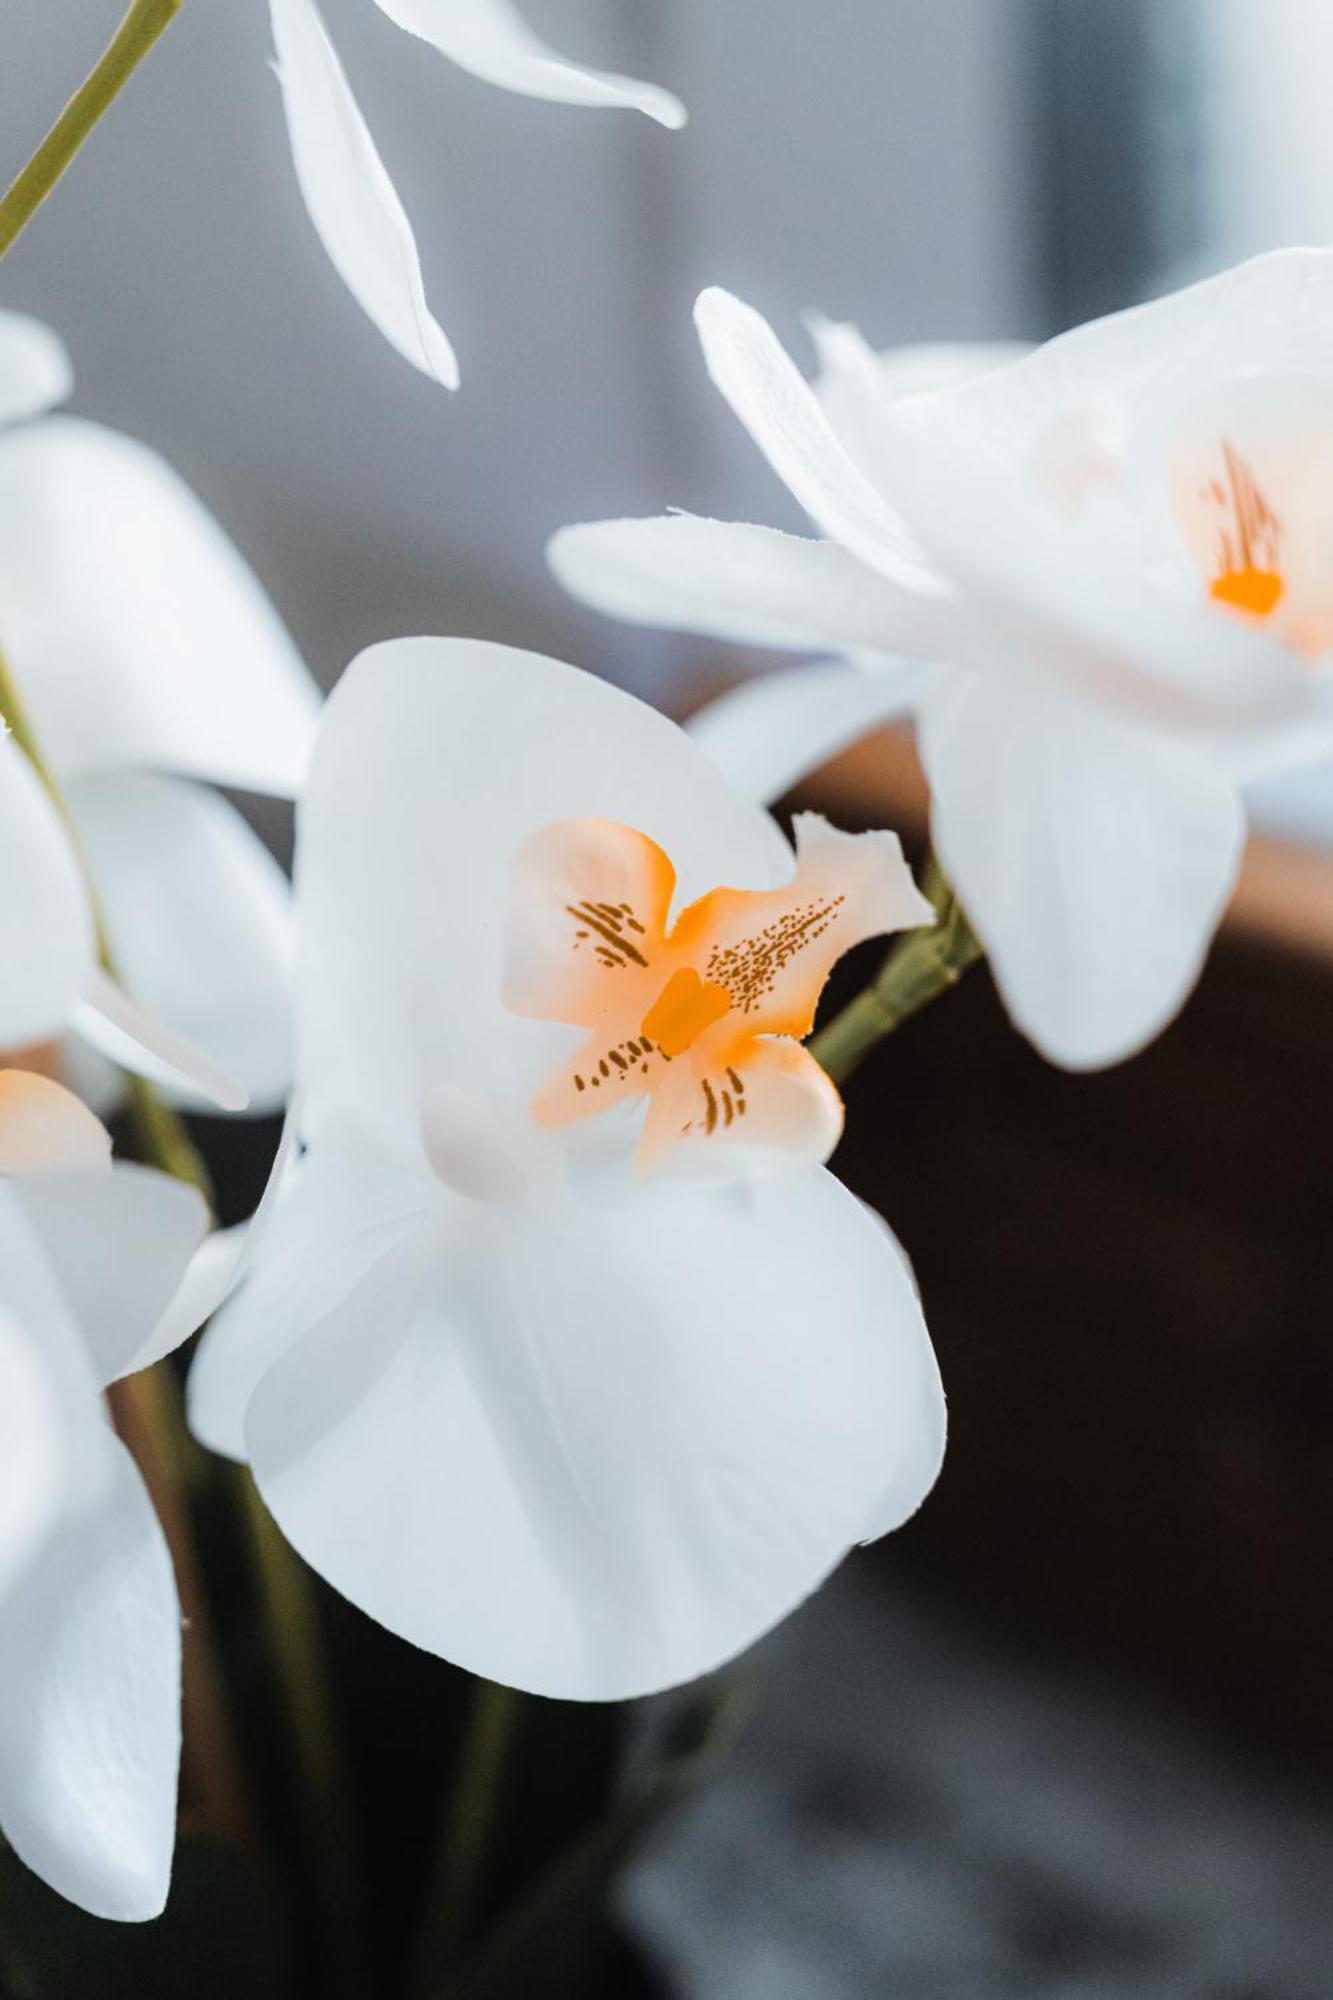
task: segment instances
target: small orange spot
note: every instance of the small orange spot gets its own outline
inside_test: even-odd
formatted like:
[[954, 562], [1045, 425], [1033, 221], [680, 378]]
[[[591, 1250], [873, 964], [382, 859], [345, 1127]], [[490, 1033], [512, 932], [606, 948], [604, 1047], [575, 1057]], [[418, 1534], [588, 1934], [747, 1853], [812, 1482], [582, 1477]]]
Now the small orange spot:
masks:
[[703, 980], [695, 969], [686, 965], [674, 972], [641, 1023], [640, 1033], [650, 1039], [667, 1058], [674, 1058], [684, 1053], [700, 1035], [728, 1012], [732, 1004], [728, 989], [716, 982]]
[[1213, 600], [1260, 618], [1267, 618], [1279, 603], [1285, 587], [1283, 577], [1279, 572], [1248, 566], [1238, 570], [1229, 570], [1216, 577], [1210, 587]]

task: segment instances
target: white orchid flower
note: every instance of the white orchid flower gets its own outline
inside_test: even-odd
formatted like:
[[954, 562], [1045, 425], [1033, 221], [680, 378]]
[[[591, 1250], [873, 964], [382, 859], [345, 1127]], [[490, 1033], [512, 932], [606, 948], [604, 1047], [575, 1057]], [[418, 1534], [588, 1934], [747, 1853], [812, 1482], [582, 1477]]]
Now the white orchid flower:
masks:
[[[314, 0], [270, 0], [277, 65], [299, 187], [312, 222], [335, 269], [369, 318], [404, 359], [449, 389], [458, 387], [459, 373], [453, 347], [429, 308], [412, 228], [354, 96]], [[386, 17], [476, 77], [522, 95], [574, 105], [636, 108], [667, 128], [680, 128], [687, 115], [677, 99], [660, 88], [568, 63], [542, 44], [509, 0], [374, 0]]]
[[83, 1103], [57, 1085], [22, 1071], [0, 1071], [0, 1714], [0, 1830], [23, 1860], [62, 1894], [98, 1916], [145, 1920], [163, 1908], [170, 1876], [180, 1738], [180, 1614], [167, 1544], [133, 1462], [106, 1420], [100, 1391], [144, 1363], [143, 1344], [206, 1225], [204, 1205], [195, 1192], [154, 1172], [111, 1163], [109, 1137]]
[[800, 1044], [830, 964], [857, 939], [930, 919], [892, 835], [841, 836], [813, 817], [800, 827], [796, 860], [767, 815], [736, 797], [679, 729], [639, 702], [570, 667], [481, 642], [415, 639], [375, 647], [352, 666], [328, 706], [298, 828], [298, 1117], [305, 1146], [250, 1244], [241, 1285], [206, 1334], [189, 1383], [193, 1428], [214, 1449], [246, 1459], [288, 1538], [335, 1587], [395, 1632], [482, 1675], [552, 1696], [622, 1698], [694, 1677], [730, 1657], [790, 1611], [856, 1543], [900, 1525], [933, 1484], [944, 1444], [943, 1393], [908, 1268], [889, 1232], [820, 1165], [840, 1129], [837, 1093]]
[[186, 1098], [268, 1109], [283, 1103], [290, 1083], [290, 895], [283, 873], [240, 815], [200, 781], [292, 796], [305, 774], [320, 696], [256, 578], [197, 499], [160, 457], [132, 439], [80, 419], [45, 414], [71, 387], [69, 360], [56, 336], [34, 320], [0, 313], [0, 644], [70, 816], [114, 946], [118, 968], [143, 1017], [96, 970], [90, 910], [66, 834], [13, 742], [0, 743], [0, 819], [13, 824], [0, 846], [0, 903], [9, 950], [0, 1001], [0, 1049], [48, 1036], [72, 1019], [107, 1055], [174, 1085]]
[[827, 539], [813, 543], [758, 527], [676, 518], [602, 523], [564, 531], [551, 546], [555, 569], [575, 593], [619, 616], [845, 657], [749, 686], [701, 724], [702, 738], [725, 763], [736, 756], [755, 797], [770, 797], [854, 736], [904, 710], [917, 711], [937, 849], [986, 948], [1013, 1019], [1048, 1056], [1072, 1068], [1096, 1067], [1134, 1053], [1174, 1015], [1191, 988], [1233, 883], [1245, 831], [1239, 781], [1331, 754], [1326, 656], [1333, 639], [1328, 523], [1333, 516], [1333, 253], [1284, 251], [1157, 303], [1094, 323], [937, 393], [900, 398], [904, 377], [883, 369], [850, 329], [819, 328], [825, 376], [817, 397], [756, 313], [719, 291], [703, 295], [697, 315], [709, 369], [738, 416]]

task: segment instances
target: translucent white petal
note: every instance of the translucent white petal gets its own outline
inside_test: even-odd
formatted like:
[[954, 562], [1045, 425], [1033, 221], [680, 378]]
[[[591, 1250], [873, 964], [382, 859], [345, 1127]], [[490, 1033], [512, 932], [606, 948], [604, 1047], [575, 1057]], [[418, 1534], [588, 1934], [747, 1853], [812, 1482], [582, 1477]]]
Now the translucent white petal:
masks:
[[270, 0], [279, 77], [298, 182], [308, 213], [332, 264], [360, 306], [396, 351], [417, 369], [451, 389], [458, 387], [458, 368], [453, 349], [427, 305], [417, 249], [411, 226], [358, 106], [313, 0]]
[[676, 130], [686, 122], [686, 110], [670, 92], [629, 78], [576, 65], [556, 55], [528, 26], [510, 0], [375, 0], [383, 12], [400, 27], [426, 40], [457, 65], [483, 80], [523, 95], [574, 105], [636, 108], [666, 127]]
[[60, 1893], [97, 1916], [141, 1921], [158, 1914], [165, 1903], [173, 1848], [180, 1725], [180, 1615], [167, 1545], [132, 1461], [108, 1428], [98, 1425], [99, 1491], [95, 1501], [70, 1509], [7, 1597], [0, 1620], [0, 1827], [20, 1858]]
[[305, 772], [319, 704], [318, 692], [255, 575], [199, 500], [159, 455], [130, 438], [79, 419], [57, 418], [0, 437], [0, 640], [25, 696], [39, 740], [59, 779], [134, 765], [166, 768], [257, 791], [293, 794]]
[[[204, 1306], [200, 1319], [216, 1313], [201, 1342], [189, 1376], [188, 1403], [191, 1428], [208, 1448], [234, 1458], [244, 1457], [244, 1417], [255, 1386], [277, 1359], [326, 1315], [362, 1280], [367, 1270], [414, 1233], [438, 1196], [433, 1184], [339, 1155], [307, 1155], [286, 1173], [278, 1166], [250, 1228], [251, 1240], [237, 1247], [237, 1261], [228, 1272], [220, 1251], [212, 1273], [226, 1288], [193, 1301]], [[234, 1295], [221, 1303], [239, 1276]]]
[[675, 864], [682, 903], [719, 884], [767, 888], [791, 873], [791, 853], [768, 817], [736, 798], [676, 725], [605, 683], [556, 662], [477, 641], [420, 639], [390, 642], [363, 655], [346, 674], [328, 709], [299, 823], [297, 871], [304, 929], [298, 1010], [298, 1079], [306, 1138], [350, 1151], [372, 1145], [406, 1165], [423, 1166], [421, 1115], [429, 1092], [451, 1084], [524, 1111], [534, 1089], [575, 1046], [578, 1030], [511, 1017], [502, 1006], [504, 923], [511, 856], [537, 828], [584, 815], [618, 820], [657, 840]]
[[202, 1099], [225, 1111], [244, 1111], [248, 1102], [246, 1090], [194, 1045], [137, 1007], [111, 979], [95, 967], [86, 980], [83, 993], [70, 1012], [70, 1027], [118, 1065], [192, 1099]]
[[745, 680], [694, 713], [685, 724], [688, 733], [741, 796], [769, 805], [859, 738], [911, 711], [925, 684], [929, 670], [913, 663], [897, 662], [864, 670], [841, 661], [823, 661], [780, 669]]
[[550, 542], [547, 555], [558, 579], [575, 596], [604, 612], [633, 622], [701, 633], [746, 643], [802, 650], [932, 651], [942, 643], [942, 600], [901, 587], [868, 567], [836, 542], [807, 540], [763, 527], [676, 514], [652, 519], [630, 519], [581, 524], [562, 529]]
[[53, 1036], [62, 1026], [94, 962], [93, 925], [80, 871], [66, 834], [45, 791], [25, 756], [0, 729], [0, 946], [5, 970], [0, 985], [0, 1048], [14, 1048]]
[[290, 888], [281, 869], [238, 812], [216, 795], [186, 781], [151, 774], [119, 773], [82, 781], [66, 789], [82, 852], [91, 871], [125, 986], [149, 1014], [169, 1025], [245, 1089], [253, 1112], [277, 1109], [285, 1102], [291, 1084], [292, 922]]
[[13, 1177], [62, 1171], [95, 1172], [111, 1168], [111, 1137], [100, 1121], [72, 1091], [44, 1076], [17, 1069], [0, 1070], [0, 1176]]
[[0, 310], [0, 427], [35, 417], [64, 401], [73, 388], [73, 370], [67, 349], [58, 335], [38, 320], [16, 312]]
[[813, 393], [761, 315], [726, 292], [714, 287], [701, 294], [694, 312], [710, 376], [768, 461], [821, 530], [875, 570], [908, 590], [937, 594], [943, 585], [920, 551], [907, 525], [852, 461], [831, 428]]
[[77, 1324], [101, 1385], [143, 1364], [138, 1352], [176, 1291], [208, 1224], [207, 1208], [197, 1191], [158, 1172], [120, 1163], [109, 1173], [46, 1173], [19, 1181], [11, 1191], [60, 1280], [65, 1301]]
[[454, 1203], [457, 1240], [441, 1242], [432, 1266], [390, 1257], [258, 1385], [245, 1430], [255, 1475], [284, 1532], [333, 1584], [392, 1630], [487, 1677], [565, 1699], [619, 1699], [695, 1677], [740, 1652], [809, 1594], [873, 1520], [888, 1525], [884, 1497], [902, 1468], [895, 1501], [899, 1520], [918, 1505], [937, 1473], [944, 1432], [938, 1377], [909, 1277], [885, 1234], [832, 1178], [819, 1171], [726, 1196], [663, 1187], [616, 1208], [499, 1210]]
[[935, 848], [988, 952], [997, 981], [1015, 1023], [1049, 1059], [1073, 1069], [1098, 1068], [1133, 1054], [1168, 1024], [1191, 990], [1232, 887], [1243, 843], [1244, 817], [1234, 782], [1190, 748], [1099, 714], [1036, 678], [1016, 689], [1008, 677], [979, 677], [959, 695], [932, 694], [923, 708], [921, 746], [932, 789]]
[[65, 1457], [65, 1441], [58, 1400], [43, 1359], [41, 1347], [0, 1302], [0, 1619], [7, 1615], [2, 1601], [6, 1590], [38, 1548], [57, 1518], [62, 1492]]

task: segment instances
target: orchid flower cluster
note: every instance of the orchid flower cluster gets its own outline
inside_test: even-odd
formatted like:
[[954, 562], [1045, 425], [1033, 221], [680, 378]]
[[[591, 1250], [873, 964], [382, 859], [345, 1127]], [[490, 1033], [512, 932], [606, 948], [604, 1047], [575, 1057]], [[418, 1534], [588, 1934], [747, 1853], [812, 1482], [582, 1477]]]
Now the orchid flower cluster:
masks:
[[[984, 952], [1016, 1027], [1057, 1065], [1096, 1068], [1142, 1049], [1186, 1000], [1236, 878], [1250, 778], [1333, 755], [1325, 655], [1333, 645], [1328, 479], [1333, 253], [1283, 252], [1038, 348], [874, 352], [852, 327], [813, 322], [819, 374], [807, 383], [756, 311], [715, 289], [695, 309], [707, 369], [725, 401], [814, 524], [815, 539], [678, 514], [567, 527], [549, 552], [564, 585], [610, 615], [815, 657], [750, 681], [682, 727], [575, 666], [461, 637], [392, 639], [359, 656], [325, 705], [254, 575], [175, 473], [141, 443], [55, 412], [72, 378], [57, 336], [16, 312], [0, 317], [0, 1043], [0, 1685], [0, 1827], [20, 1857], [69, 1899], [104, 1917], [146, 1919], [167, 1896], [180, 1746], [180, 1607], [164, 1530], [103, 1398], [207, 1325], [188, 1374], [188, 1422], [202, 1446], [247, 1466], [283, 1536], [342, 1596], [415, 1645], [508, 1687], [577, 1701], [617, 1701], [692, 1680], [732, 1660], [814, 1590], [852, 1548], [901, 1526], [930, 1492], [945, 1449], [944, 1395], [909, 1263], [887, 1227], [827, 1170], [844, 1122], [837, 1078], [888, 1028], [904, 966], [928, 997]], [[300, 187], [333, 262], [393, 348], [446, 385], [457, 380], [451, 348], [426, 306], [410, 231], [311, 0], [272, 0], [279, 67]], [[924, 895], [893, 832], [845, 833], [807, 812], [787, 839], [767, 807], [841, 745], [910, 716], [930, 787], [935, 870]], [[684, 114], [665, 93], [558, 62], [500, 0], [375, 0], [389, 18], [493, 83], [577, 104], [633, 104], [670, 126]], [[211, 1235], [173, 1105], [287, 1110], [286, 1138], [251, 1224]], [[895, 936], [868, 1029], [809, 1041], [834, 963], [866, 940]], [[217, 785], [297, 799], [295, 883], [289, 884]], [[128, 1093], [147, 1165], [115, 1163], [103, 1124]]]

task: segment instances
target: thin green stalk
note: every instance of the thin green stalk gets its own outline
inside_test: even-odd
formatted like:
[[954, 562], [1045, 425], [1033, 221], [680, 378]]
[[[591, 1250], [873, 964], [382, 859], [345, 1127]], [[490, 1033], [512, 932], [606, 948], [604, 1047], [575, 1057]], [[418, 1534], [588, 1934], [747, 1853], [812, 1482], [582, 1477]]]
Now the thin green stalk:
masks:
[[101, 59], [72, 97], [32, 157], [0, 201], [0, 258], [4, 255], [64, 173], [92, 131], [179, 10], [183, 0], [134, 0]]
[[489, 1861], [503, 1797], [505, 1781], [526, 1699], [516, 1690], [485, 1680], [478, 1680], [466, 1728], [454, 1787], [447, 1810], [428, 1918], [419, 1953], [413, 1990], [423, 1996], [435, 1993], [438, 1981], [455, 1965], [466, 1944]]
[[926, 887], [939, 916], [935, 926], [910, 932], [891, 950], [875, 980], [809, 1041], [810, 1052], [835, 1082], [842, 1083], [879, 1043], [916, 1012], [954, 986], [969, 967], [983, 956], [983, 948], [941, 870], [932, 861]]
[[318, 1607], [309, 1572], [275, 1525], [247, 1468], [238, 1473], [251, 1548], [295, 1756], [300, 1803], [312, 1850], [333, 1970], [329, 1990], [359, 2000], [370, 1990], [364, 1898], [355, 1823], [336, 1714], [330, 1695]]

